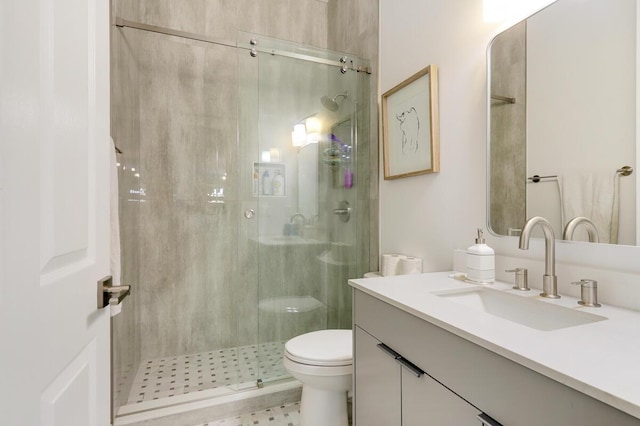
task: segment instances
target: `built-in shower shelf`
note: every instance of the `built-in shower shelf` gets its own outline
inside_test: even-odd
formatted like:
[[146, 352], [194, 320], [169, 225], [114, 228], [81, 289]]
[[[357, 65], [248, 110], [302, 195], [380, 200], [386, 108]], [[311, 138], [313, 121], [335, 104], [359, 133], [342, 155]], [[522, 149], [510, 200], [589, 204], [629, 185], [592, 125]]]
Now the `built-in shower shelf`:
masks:
[[[273, 162], [254, 162], [252, 169], [252, 195], [255, 197], [272, 197], [279, 198], [286, 197], [286, 185], [287, 181], [286, 164]], [[278, 174], [283, 177], [282, 184], [283, 186], [282, 193], [275, 195], [273, 186], [274, 178]], [[271, 181], [270, 191], [265, 191], [265, 183], [263, 179], [265, 172], [267, 172]]]

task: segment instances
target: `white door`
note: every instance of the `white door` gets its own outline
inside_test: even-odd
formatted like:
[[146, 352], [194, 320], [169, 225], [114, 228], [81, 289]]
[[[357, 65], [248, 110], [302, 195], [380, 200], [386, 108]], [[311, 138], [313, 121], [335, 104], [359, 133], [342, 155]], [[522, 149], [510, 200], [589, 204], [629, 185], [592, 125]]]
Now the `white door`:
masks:
[[0, 424], [10, 426], [88, 426], [109, 424], [109, 312], [97, 309], [97, 280], [108, 274], [109, 70], [109, 0], [1, 0], [0, 5], [0, 377]]

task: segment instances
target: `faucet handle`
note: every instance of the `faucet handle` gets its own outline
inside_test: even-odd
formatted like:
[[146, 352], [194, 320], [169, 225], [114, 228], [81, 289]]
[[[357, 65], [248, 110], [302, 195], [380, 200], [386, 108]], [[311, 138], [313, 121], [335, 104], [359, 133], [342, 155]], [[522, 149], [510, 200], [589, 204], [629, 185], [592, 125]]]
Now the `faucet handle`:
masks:
[[597, 300], [597, 281], [590, 279], [582, 279], [578, 282], [572, 282], [571, 284], [581, 286], [581, 300], [577, 302], [578, 304], [589, 307], [601, 307]]
[[516, 268], [512, 270], [505, 270], [505, 272], [515, 273], [515, 286], [513, 286], [513, 289], [524, 291], [529, 291], [530, 289], [528, 286], [528, 272], [526, 268]]

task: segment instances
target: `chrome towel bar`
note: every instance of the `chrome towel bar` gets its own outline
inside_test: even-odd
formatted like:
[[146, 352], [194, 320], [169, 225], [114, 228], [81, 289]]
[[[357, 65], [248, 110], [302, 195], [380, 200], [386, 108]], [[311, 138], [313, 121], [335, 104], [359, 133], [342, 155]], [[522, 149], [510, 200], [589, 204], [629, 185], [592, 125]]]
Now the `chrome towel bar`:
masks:
[[[534, 175], [527, 178], [528, 182], [536, 183], [540, 182], [544, 179], [545, 180], [557, 180], [558, 175], [539, 176], [541, 175]], [[623, 166], [615, 171], [622, 176], [628, 176], [632, 174], [634, 170], [632, 166]]]

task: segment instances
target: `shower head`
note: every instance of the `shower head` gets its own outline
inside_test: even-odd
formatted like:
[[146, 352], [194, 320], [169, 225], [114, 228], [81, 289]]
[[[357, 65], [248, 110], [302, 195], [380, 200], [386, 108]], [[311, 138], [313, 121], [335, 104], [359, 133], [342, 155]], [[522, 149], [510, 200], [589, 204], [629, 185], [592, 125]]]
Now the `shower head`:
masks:
[[345, 100], [348, 96], [347, 92], [343, 92], [345, 93], [338, 94], [331, 98], [325, 95], [321, 97], [321, 101], [324, 107], [331, 111], [337, 111], [340, 106], [340, 105], [337, 101], [337, 99], [341, 97]]

